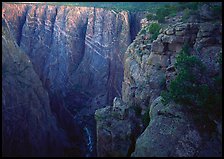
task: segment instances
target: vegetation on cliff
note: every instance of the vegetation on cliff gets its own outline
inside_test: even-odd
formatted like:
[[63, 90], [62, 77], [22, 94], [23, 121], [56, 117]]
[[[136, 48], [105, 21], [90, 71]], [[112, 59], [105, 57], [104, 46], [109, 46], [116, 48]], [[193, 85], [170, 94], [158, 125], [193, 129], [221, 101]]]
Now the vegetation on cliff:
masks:
[[[177, 71], [177, 75], [175, 79], [171, 81], [170, 85], [167, 91], [164, 91], [160, 94], [163, 98], [163, 104], [167, 104], [172, 101], [174, 101], [179, 104], [190, 107], [189, 108], [192, 112], [196, 112], [196, 116], [193, 118], [197, 119], [202, 120], [206, 118], [209, 114], [213, 116], [219, 117], [221, 116], [222, 98], [222, 76], [221, 72], [217, 75], [213, 77], [208, 77], [207, 67], [203, 63], [198, 57], [194, 55], [190, 55], [190, 49], [186, 44], [178, 55], [176, 59], [175, 68]], [[219, 59], [220, 70], [223, 62]], [[197, 113], [200, 113], [199, 117]], [[222, 56], [221, 54], [220, 52], [220, 56]]]
[[[108, 9], [111, 9], [119, 11], [123, 10], [134, 11], [151, 11], [149, 12], [155, 11], [159, 7], [173, 3], [175, 2], [165, 2], [161, 3], [155, 2], [59, 2], [61, 3], [55, 2], [44, 2], [40, 3], [40, 2], [37, 4], [48, 4], [68, 6], [75, 6], [92, 7]], [[18, 2], [16, 3], [20, 3], [22, 2]], [[14, 1], [13, 3], [15, 3]], [[37, 3], [36, 1], [35, 3]]]
[[157, 21], [161, 23], [165, 22], [165, 17], [173, 17], [177, 15], [178, 14], [182, 14], [182, 21], [187, 21], [192, 15], [196, 15], [199, 14], [198, 8], [204, 4], [208, 4], [210, 8], [211, 12], [213, 12], [214, 18], [214, 19], [219, 18], [217, 19], [221, 19], [222, 11], [222, 9], [220, 5], [210, 5], [209, 3], [205, 2], [177, 2], [179, 3], [168, 4], [161, 6], [157, 7], [157, 9], [155, 9], [155, 14], [150, 13], [145, 17], [149, 20], [159, 20]]

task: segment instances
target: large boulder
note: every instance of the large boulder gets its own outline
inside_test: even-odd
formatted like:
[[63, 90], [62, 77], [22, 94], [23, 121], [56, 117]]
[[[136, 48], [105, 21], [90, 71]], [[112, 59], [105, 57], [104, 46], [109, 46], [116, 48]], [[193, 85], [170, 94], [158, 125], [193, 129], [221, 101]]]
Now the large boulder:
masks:
[[134, 113], [132, 109], [131, 109], [120, 100], [122, 99], [116, 98], [115, 97], [113, 107], [109, 106], [99, 109], [95, 112], [95, 118], [97, 122], [97, 156], [102, 157], [121, 157], [130, 156], [130, 152], [132, 152], [137, 133], [139, 130], [136, 118]]
[[150, 108], [150, 122], [148, 126], [145, 130], [137, 140], [135, 150], [132, 154], [133, 157], [174, 157], [191, 157], [195, 155], [202, 141], [201, 137], [199, 133], [193, 123], [192, 120], [180, 106], [173, 103], [168, 105], [169, 106], [164, 106], [161, 101], [161, 97], [158, 97], [152, 104]]
[[135, 149], [131, 156], [134, 157], [192, 157], [196, 156], [203, 157], [216, 157], [221, 156], [222, 150], [222, 145], [221, 147], [222, 139], [220, 138], [221, 132], [221, 128], [220, 121], [215, 121], [215, 125], [212, 121], [210, 125], [214, 125], [215, 128], [210, 135], [209, 130], [201, 131], [196, 125], [196, 120], [194, 120], [194, 116], [190, 110], [185, 106], [176, 104], [172, 102], [167, 105], [162, 104], [162, 99], [159, 95], [159, 97], [155, 99], [150, 107], [150, 120], [149, 124], [143, 133], [139, 137], [136, 142]]

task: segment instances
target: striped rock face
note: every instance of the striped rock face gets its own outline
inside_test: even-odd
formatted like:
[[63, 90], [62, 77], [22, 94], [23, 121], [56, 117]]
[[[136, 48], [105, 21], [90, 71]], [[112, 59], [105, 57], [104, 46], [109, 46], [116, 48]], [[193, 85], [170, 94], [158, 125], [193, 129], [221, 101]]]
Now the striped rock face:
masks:
[[[127, 11], [116, 12], [112, 10], [107, 10], [100, 8], [67, 6], [63, 6], [40, 4], [24, 4], [3, 3], [2, 12], [2, 16], [17, 44], [24, 53], [28, 56], [31, 63], [43, 86], [47, 91], [50, 97], [49, 102], [52, 110], [56, 115], [57, 119], [64, 129], [69, 131], [71, 135], [77, 133], [77, 128], [71, 129], [71, 120], [78, 122], [80, 121], [83, 128], [86, 127], [94, 134], [88, 134], [88, 136], [96, 136], [95, 132], [95, 121], [93, 115], [96, 110], [112, 103], [115, 96], [120, 97], [123, 77], [123, 59], [125, 51], [140, 29], [140, 21], [145, 13], [135, 12], [125, 12]], [[67, 108], [72, 113], [68, 114]], [[87, 132], [84, 128], [82, 133]], [[84, 118], [87, 116], [92, 119]]]
[[49, 104], [49, 97], [47, 92], [44, 88], [38, 76], [34, 70], [31, 62], [25, 53], [21, 50], [12, 37], [4, 20], [2, 22], [2, 94], [2, 148], [3, 156], [64, 156], [65, 149], [69, 149], [69, 142], [66, 135], [58, 126]]
[[35, 71], [39, 76], [45, 87], [51, 94], [62, 92], [64, 96], [73, 96], [75, 104], [86, 103], [83, 105], [90, 105], [94, 110], [107, 104], [112, 104], [112, 101], [115, 96], [121, 96], [121, 88], [123, 77], [123, 56], [128, 46], [140, 28], [140, 19], [145, 15], [141, 13], [131, 13], [123, 11], [117, 13], [112, 10], [105, 10], [101, 8], [47, 5], [37, 4], [15, 4], [3, 3], [2, 16], [8, 24], [15, 38], [17, 43], [20, 47], [30, 58], [34, 66]]

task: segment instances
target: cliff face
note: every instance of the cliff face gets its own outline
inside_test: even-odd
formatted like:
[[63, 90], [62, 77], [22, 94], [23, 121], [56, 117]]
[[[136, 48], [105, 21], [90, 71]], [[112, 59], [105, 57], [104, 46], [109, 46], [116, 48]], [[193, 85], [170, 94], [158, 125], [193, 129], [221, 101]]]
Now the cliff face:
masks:
[[63, 156], [66, 149], [70, 147], [67, 137], [63, 131], [59, 129], [55, 118], [50, 108], [48, 94], [44, 88], [38, 76], [35, 72], [32, 64], [30, 60], [24, 52], [19, 47], [13, 39], [12, 35], [10, 33], [4, 20], [2, 22], [2, 125], [3, 156]]
[[55, 93], [61, 92], [65, 97], [75, 96], [73, 103], [78, 106], [81, 103], [85, 105], [91, 105], [93, 109], [101, 107], [111, 102], [115, 96], [121, 96], [121, 85], [123, 78], [123, 55], [131, 40], [135, 35], [139, 28], [140, 23], [138, 19], [145, 15], [139, 14], [139, 18], [131, 18], [137, 13], [130, 15], [130, 13], [124, 11], [116, 13], [117, 12], [97, 8], [77, 7], [46, 5], [11, 4], [3, 3], [3, 18], [8, 22], [9, 26], [13, 33], [19, 46], [28, 54], [34, 66], [34, 68], [44, 85], [50, 92]]
[[[121, 88], [123, 77], [123, 61], [124, 53], [140, 28], [140, 21], [145, 13], [131, 13], [123, 11], [119, 12], [97, 8], [48, 5], [36, 4], [23, 4], [3, 3], [2, 12], [2, 17], [8, 25], [10, 31], [14, 37], [17, 44], [28, 56], [35, 72], [36, 72], [44, 87], [48, 92], [51, 108], [58, 122], [59, 127], [63, 128], [66, 132], [66, 134], [71, 142], [71, 146], [66, 150], [67, 154], [76, 155], [83, 155], [84, 151], [82, 137], [83, 133], [88, 130], [94, 138], [95, 132], [95, 122], [92, 115], [96, 109], [103, 107], [104, 105], [111, 104], [115, 96], [121, 96]], [[78, 122], [85, 130], [79, 129]]]
[[[204, 134], [199, 131], [192, 119], [192, 117], [182, 105], [178, 105], [174, 103], [164, 106], [161, 101], [160, 93], [164, 88], [168, 88], [171, 80], [175, 77], [177, 73], [174, 67], [176, 57], [186, 42], [192, 50], [190, 54], [199, 57], [208, 69], [207, 76], [210, 80], [220, 72], [220, 65], [218, 59], [222, 50], [221, 41], [221, 37], [222, 33], [221, 29], [222, 25], [220, 21], [212, 22], [201, 15], [202, 20], [187, 22], [179, 22], [167, 25], [165, 29], [161, 30], [159, 35], [156, 40], [150, 43], [150, 33], [142, 31], [130, 45], [125, 53], [124, 62], [124, 80], [122, 84], [122, 105], [127, 105], [127, 112], [132, 109], [139, 110], [138, 114], [142, 117], [145, 113], [149, 114], [150, 121], [145, 130], [141, 134], [141, 120], [137, 123], [130, 120], [128, 122], [140, 126], [138, 131], [132, 129], [116, 135], [120, 128], [112, 129], [104, 124], [109, 122], [111, 126], [122, 121], [122, 119], [118, 122], [116, 116], [111, 118], [106, 108], [102, 109], [96, 111], [95, 116], [98, 119], [104, 118], [105, 120], [97, 120], [97, 139], [99, 143], [97, 148], [99, 156], [106, 156], [109, 152], [113, 152], [116, 148], [112, 147], [105, 147], [105, 145], [116, 145], [122, 147], [131, 148], [130, 144], [125, 144], [113, 138], [121, 137], [130, 139], [130, 134], [136, 134], [131, 140], [135, 140], [138, 137], [136, 144], [132, 144], [133, 152], [130, 156], [139, 157], [145, 157], [149, 156], [153, 157], [182, 156], [221, 156], [221, 149], [211, 148], [214, 147], [221, 147], [221, 137], [220, 125], [221, 121], [217, 122], [214, 118], [210, 124], [215, 127], [211, 136], [208, 132]], [[105, 136], [112, 139], [109, 143], [104, 140]], [[128, 156], [124, 150], [119, 156]], [[131, 118], [138, 121], [139, 117], [135, 115]], [[121, 106], [116, 110], [123, 110]], [[206, 14], [209, 14], [207, 10]], [[114, 156], [118, 155], [114, 153]]]
[[[160, 93], [164, 87], [168, 88], [171, 80], [177, 75], [174, 65], [176, 61], [176, 57], [185, 43], [189, 44], [191, 50], [190, 54], [199, 57], [203, 63], [207, 68], [206, 77], [207, 75], [207, 83], [212, 83], [214, 77], [217, 77], [221, 71], [221, 67], [218, 60], [222, 51], [221, 37], [222, 33], [221, 29], [222, 25], [217, 19], [216, 23], [210, 22], [206, 19], [199, 22], [178, 23], [170, 26], [163, 30], [156, 40], [152, 42], [149, 54], [143, 54], [141, 60], [132, 46], [127, 51], [129, 55], [126, 59], [125, 73], [125, 77], [123, 90], [124, 94], [122, 94], [123, 100], [133, 105], [142, 107], [143, 110], [149, 107], [149, 112], [150, 120], [149, 124], [145, 130], [137, 140], [135, 150], [132, 154], [132, 156], [148, 156], [150, 157], [155, 156], [159, 157], [172, 156], [180, 157], [205, 156], [221, 156], [221, 138], [222, 133], [220, 130], [222, 120], [213, 118], [208, 119], [201, 117], [207, 123], [197, 126], [195, 119], [193, 122], [193, 115], [187, 110], [185, 105], [179, 105], [175, 103], [164, 105], [161, 101]], [[213, 109], [217, 109], [218, 105], [214, 103]], [[200, 129], [201, 125], [205, 129], [203, 133]], [[134, 60], [130, 58], [130, 55], [130, 54], [134, 55]], [[130, 91], [133, 86], [137, 89]], [[142, 35], [142, 40], [147, 35]], [[145, 80], [150, 83], [145, 84]], [[129, 99], [133, 99], [131, 103]], [[148, 100], [148, 103], [143, 102]], [[148, 94], [142, 92], [149, 92]]]

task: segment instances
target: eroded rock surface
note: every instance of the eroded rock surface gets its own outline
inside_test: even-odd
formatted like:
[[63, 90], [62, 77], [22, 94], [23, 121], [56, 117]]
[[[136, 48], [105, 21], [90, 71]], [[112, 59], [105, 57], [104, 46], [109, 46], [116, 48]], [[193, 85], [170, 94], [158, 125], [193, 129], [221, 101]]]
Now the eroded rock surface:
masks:
[[186, 112], [186, 110], [181, 110], [184, 108], [179, 105], [173, 103], [168, 105], [169, 106], [164, 106], [161, 101], [161, 97], [159, 97], [151, 104], [150, 115], [150, 122], [148, 126], [138, 139], [137, 138], [135, 151], [132, 154], [133, 157], [141, 156], [142, 157], [166, 157], [170, 156], [175, 157], [187, 157], [196, 156], [198, 150], [202, 142], [202, 138], [194, 125], [192, 120]]
[[[183, 106], [173, 103], [165, 107], [161, 102], [160, 92], [169, 87], [170, 83], [177, 75], [174, 65], [176, 61], [176, 57], [186, 43], [189, 45], [190, 55], [195, 55], [200, 58], [207, 68], [207, 84], [221, 72], [219, 60], [222, 50], [221, 39], [222, 31], [221, 32], [222, 23], [217, 18], [215, 23], [210, 21], [207, 17], [201, 16], [207, 13], [201, 13], [199, 21], [193, 21], [169, 23], [165, 28], [161, 29], [159, 34], [156, 40], [152, 41], [150, 39], [152, 35], [146, 31], [147, 25], [140, 31], [133, 42], [129, 46], [124, 56], [124, 80], [122, 84], [122, 103], [126, 104], [129, 109], [134, 109], [136, 113], [141, 115], [135, 117], [139, 121], [140, 131], [136, 135], [138, 138], [132, 156], [137, 157], [151, 157], [184, 156], [188, 157], [199, 156], [221, 156], [222, 150], [221, 151], [220, 126], [220, 121], [214, 118], [209, 120], [212, 131], [207, 129], [206, 132], [201, 132], [192, 119], [192, 115]], [[106, 145], [115, 144], [113, 140], [109, 141], [104, 140], [105, 134], [98, 135], [97, 139], [100, 144], [98, 144], [98, 156], [106, 156], [112, 151], [111, 147], [104, 147], [104, 141]], [[141, 119], [145, 113], [149, 113], [150, 122], [143, 133], [141, 134], [142, 129], [141, 125], [142, 123]], [[95, 116], [97, 115], [97, 112], [101, 112], [101, 116], [107, 115], [106, 108], [109, 110], [113, 108], [107, 107], [101, 110], [97, 110]], [[97, 132], [103, 132], [107, 126], [103, 125], [101, 121], [96, 123], [104, 127], [97, 127]], [[111, 122], [115, 124], [114, 118], [108, 118], [106, 122]], [[128, 137], [127, 131], [122, 134]], [[117, 144], [125, 144], [118, 141]], [[118, 145], [121, 147], [124, 145]]]
[[[127, 47], [140, 29], [140, 21], [145, 14], [136, 12], [132, 13], [124, 11], [116, 12], [112, 10], [106, 10], [101, 8], [85, 7], [64, 6], [37, 4], [23, 4], [3, 3], [2, 17], [8, 25], [11, 32], [20, 48], [27, 54], [32, 64], [35, 71], [42, 82], [44, 87], [49, 93], [51, 110], [55, 113], [58, 123], [67, 133], [67, 134], [72, 141], [77, 140], [77, 143], [82, 143], [82, 133], [87, 132], [74, 125], [80, 124], [83, 128], [86, 127], [92, 132], [91, 136], [95, 136], [95, 123], [93, 115], [96, 109], [103, 107], [104, 105], [111, 104], [115, 96], [121, 96], [121, 86], [123, 78], [123, 57]], [[68, 150], [68, 154], [81, 151], [83, 150], [82, 144], [79, 149], [76, 143], [73, 150]], [[78, 132], [80, 136], [77, 138]]]
[[99, 8], [87, 7], [61, 6], [36, 4], [13, 4], [3, 3], [3, 17], [7, 22], [15, 37], [18, 44], [29, 56], [34, 66], [34, 68], [46, 88], [52, 93], [62, 92], [65, 97], [76, 96], [73, 101], [74, 105], [67, 104], [69, 108], [74, 109], [75, 105], [79, 107], [80, 103], [87, 106], [91, 104], [93, 110], [107, 104], [112, 103], [114, 96], [121, 96], [121, 85], [123, 78], [123, 59], [124, 53], [134, 37], [139, 30], [140, 20], [144, 15], [143, 13], [130, 13], [125, 11], [117, 12], [111, 10], [107, 10]]
[[109, 157], [130, 156], [130, 153], [133, 151], [134, 147], [134, 142], [138, 133], [140, 133], [139, 121], [138, 120], [135, 116], [133, 109], [129, 109], [129, 107], [125, 104], [124, 104], [120, 98], [115, 98], [113, 102], [113, 107], [109, 106], [105, 107], [106, 108], [98, 109], [95, 113], [95, 118], [97, 122], [97, 153], [99, 157], [103, 157], [107, 156]]
[[47, 92], [44, 88], [38, 76], [34, 71], [32, 63], [25, 53], [22, 51], [14, 40], [9, 30], [5, 21], [3, 19], [2, 24], [2, 138], [3, 156], [64, 156], [66, 150], [71, 146], [66, 135], [63, 130], [58, 127], [57, 122], [50, 108], [49, 101], [49, 97]]

